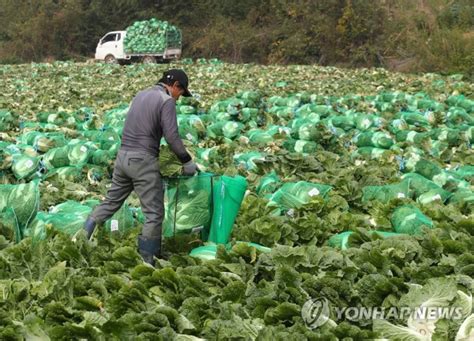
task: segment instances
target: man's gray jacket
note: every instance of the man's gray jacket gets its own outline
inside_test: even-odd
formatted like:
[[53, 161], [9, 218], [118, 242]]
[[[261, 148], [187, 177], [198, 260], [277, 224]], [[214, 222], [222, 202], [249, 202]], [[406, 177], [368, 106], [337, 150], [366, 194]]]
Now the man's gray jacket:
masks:
[[158, 157], [161, 138], [164, 137], [170, 148], [177, 156], [182, 163], [186, 163], [192, 159], [184, 146], [179, 134], [176, 114], [175, 101], [168, 93], [165, 87], [161, 84], [152, 88], [144, 90], [138, 93], [132, 102], [125, 123], [122, 136], [121, 149], [127, 151], [143, 151]]

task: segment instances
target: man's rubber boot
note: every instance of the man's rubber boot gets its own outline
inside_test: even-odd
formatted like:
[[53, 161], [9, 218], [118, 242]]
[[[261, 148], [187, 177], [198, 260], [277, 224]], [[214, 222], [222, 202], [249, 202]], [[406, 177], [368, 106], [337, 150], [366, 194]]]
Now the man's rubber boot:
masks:
[[87, 239], [90, 240], [93, 233], [96, 227], [96, 223], [93, 219], [89, 217], [84, 224], [84, 230], [85, 230], [87, 235]]
[[153, 266], [155, 265], [154, 257], [161, 257], [161, 237], [149, 237], [147, 238], [139, 234], [138, 239], [138, 246], [139, 252], [145, 262]]

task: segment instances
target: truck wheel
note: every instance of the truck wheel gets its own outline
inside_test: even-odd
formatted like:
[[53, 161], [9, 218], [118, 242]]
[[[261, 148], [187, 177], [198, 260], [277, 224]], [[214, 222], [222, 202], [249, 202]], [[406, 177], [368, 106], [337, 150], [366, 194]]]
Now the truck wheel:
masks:
[[147, 64], [157, 63], [156, 62], [156, 58], [152, 56], [144, 56], [142, 59], [142, 63]]
[[116, 58], [112, 55], [111, 54], [107, 55], [104, 59], [105, 63], [110, 64], [116, 64], [117, 62]]

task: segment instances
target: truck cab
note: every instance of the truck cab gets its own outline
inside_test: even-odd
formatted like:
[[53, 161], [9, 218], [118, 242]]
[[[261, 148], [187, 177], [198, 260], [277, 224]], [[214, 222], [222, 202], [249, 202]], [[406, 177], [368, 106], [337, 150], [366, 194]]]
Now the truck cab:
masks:
[[121, 60], [126, 59], [130, 59], [130, 57], [127, 57], [124, 51], [124, 40], [126, 35], [126, 31], [113, 31], [106, 34], [100, 39], [96, 48], [95, 59], [103, 60], [107, 63], [115, 63]]

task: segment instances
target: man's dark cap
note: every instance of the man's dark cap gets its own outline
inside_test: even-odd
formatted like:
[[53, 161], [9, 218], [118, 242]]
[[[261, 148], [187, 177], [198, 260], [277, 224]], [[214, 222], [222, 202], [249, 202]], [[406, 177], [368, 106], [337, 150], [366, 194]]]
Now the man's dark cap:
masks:
[[183, 96], [186, 97], [190, 97], [193, 95], [189, 92], [188, 87], [188, 77], [184, 71], [180, 69], [170, 69], [163, 74], [163, 77], [167, 79], [169, 81], [171, 81], [170, 84], [174, 84], [174, 81], [178, 81], [180, 85], [184, 90]]

